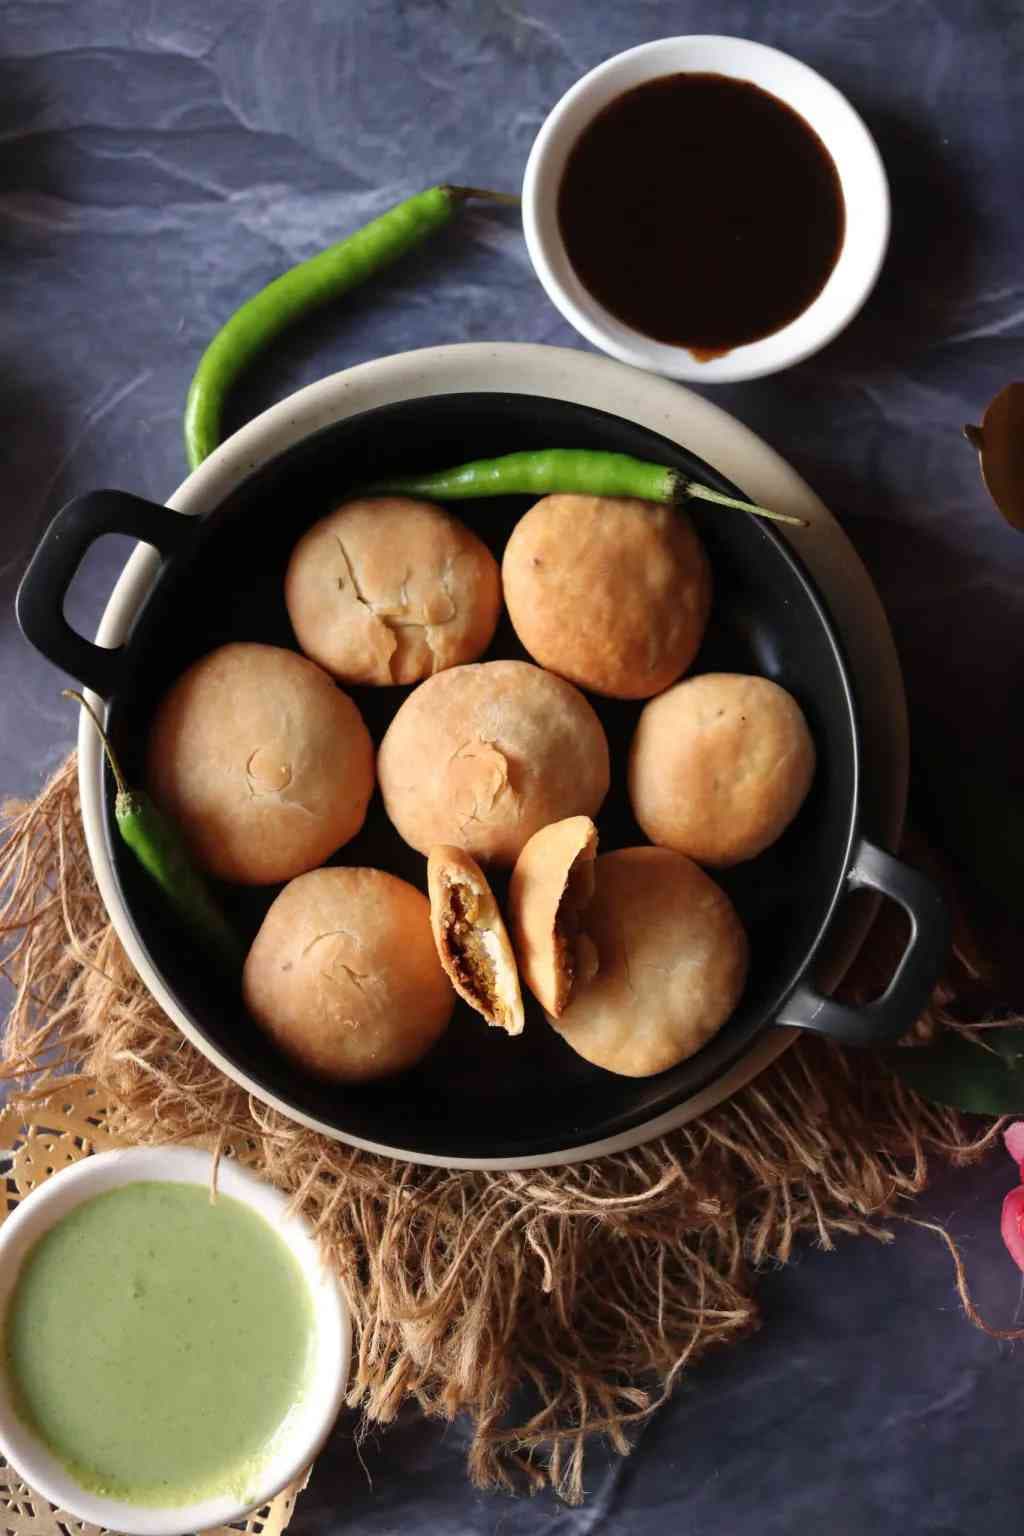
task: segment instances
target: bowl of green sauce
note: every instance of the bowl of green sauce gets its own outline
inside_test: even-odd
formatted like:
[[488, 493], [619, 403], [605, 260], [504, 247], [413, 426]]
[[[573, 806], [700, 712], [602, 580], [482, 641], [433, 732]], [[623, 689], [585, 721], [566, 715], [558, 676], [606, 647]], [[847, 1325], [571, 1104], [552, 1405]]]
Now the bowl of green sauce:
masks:
[[342, 1402], [350, 1361], [350, 1317], [336, 1281], [325, 1267], [308, 1223], [290, 1211], [285, 1196], [227, 1158], [218, 1165], [215, 1196], [211, 1196], [211, 1154], [188, 1148], [139, 1148], [90, 1156], [35, 1189], [0, 1228], [0, 1451], [33, 1489], [86, 1522], [139, 1536], [171, 1536], [228, 1524], [268, 1501], [311, 1463], [332, 1428]]

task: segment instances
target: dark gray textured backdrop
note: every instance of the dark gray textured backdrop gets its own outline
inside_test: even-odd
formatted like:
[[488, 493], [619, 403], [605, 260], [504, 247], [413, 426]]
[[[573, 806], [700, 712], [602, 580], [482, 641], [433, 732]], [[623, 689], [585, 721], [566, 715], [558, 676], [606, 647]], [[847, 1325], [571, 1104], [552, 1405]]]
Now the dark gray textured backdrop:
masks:
[[[718, 391], [714, 396], [790, 458], [840, 516], [872, 569], [892, 616], [908, 679], [919, 763], [964, 741], [980, 759], [1021, 750], [1022, 542], [990, 513], [957, 428], [1022, 367], [1024, 215], [1021, 170], [1024, 16], [1021, 0], [721, 0], [642, 0], [614, 5], [568, 0], [43, 0], [0, 3], [0, 338], [4, 528], [0, 622], [0, 792], [32, 791], [69, 749], [75, 722], [54, 673], [19, 641], [10, 605], [17, 579], [41, 527], [65, 499], [84, 489], [113, 484], [162, 500], [184, 476], [179, 417], [192, 366], [213, 329], [250, 290], [415, 189], [442, 179], [517, 187], [531, 140], [549, 107], [574, 79], [612, 52], [654, 37], [695, 30], [745, 34], [793, 51], [844, 89], [875, 132], [892, 179], [893, 248], [878, 290], [860, 319], [824, 353], [785, 375]], [[369, 1487], [343, 1427], [318, 1468], [293, 1525], [297, 1533], [603, 1532], [770, 1536], [815, 1530], [943, 1536], [1020, 1527], [1024, 1506], [1019, 1449], [1024, 1361], [959, 1318], [946, 1255], [927, 1233], [903, 1229], [891, 1248], [851, 1241], [830, 1255], [807, 1249], [787, 1271], [765, 1276], [763, 1331], [695, 1370], [625, 1463], [593, 1453], [585, 1509], [475, 1494], [463, 1480], [464, 1431], [406, 1419], [366, 1449]], [[535, 283], [514, 218], [479, 213], [363, 296], [280, 346], [234, 404], [236, 422], [318, 375], [379, 355], [438, 342], [488, 338], [580, 345]], [[946, 1220], [964, 1241], [981, 1302], [1004, 1323], [1016, 1309], [1020, 1282], [997, 1238], [998, 1205], [1013, 1166], [1000, 1156], [978, 1171], [940, 1171], [918, 1213]], [[75, 616], [94, 621], [125, 549], [99, 549], [75, 595]]]

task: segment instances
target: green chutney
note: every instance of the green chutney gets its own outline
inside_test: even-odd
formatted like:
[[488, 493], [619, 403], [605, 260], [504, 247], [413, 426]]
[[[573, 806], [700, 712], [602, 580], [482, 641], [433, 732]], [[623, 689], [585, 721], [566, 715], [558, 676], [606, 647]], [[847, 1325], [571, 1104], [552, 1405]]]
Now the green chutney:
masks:
[[212, 1203], [207, 1188], [182, 1182], [140, 1181], [103, 1193], [69, 1212], [30, 1249], [21, 1268], [5, 1318], [3, 1348], [17, 1413], [84, 1487], [96, 1493], [145, 1505], [178, 1506], [221, 1493], [243, 1496], [274, 1447], [275, 1437], [304, 1391], [310, 1371], [314, 1334], [313, 1301], [297, 1260], [267, 1220], [239, 1201], [221, 1195]]

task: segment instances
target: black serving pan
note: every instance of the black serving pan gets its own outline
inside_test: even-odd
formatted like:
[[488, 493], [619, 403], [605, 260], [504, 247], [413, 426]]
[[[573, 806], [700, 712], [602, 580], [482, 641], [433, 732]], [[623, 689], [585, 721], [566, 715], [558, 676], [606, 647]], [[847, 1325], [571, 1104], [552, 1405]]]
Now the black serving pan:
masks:
[[[819, 749], [816, 782], [797, 819], [776, 845], [754, 861], [717, 875], [737, 905], [752, 940], [749, 984], [736, 1014], [697, 1056], [651, 1079], [630, 1079], [603, 1072], [577, 1057], [532, 1006], [523, 1035], [511, 1040], [460, 1005], [446, 1036], [422, 1064], [398, 1078], [359, 1087], [323, 1085], [288, 1063], [246, 1017], [238, 996], [218, 980], [173, 922], [115, 831], [110, 775], [106, 781], [106, 833], [112, 867], [138, 940], [195, 1033], [257, 1091], [340, 1135], [392, 1149], [401, 1156], [455, 1161], [545, 1158], [635, 1132], [712, 1083], [780, 1021], [856, 1045], [892, 1040], [910, 1027], [929, 995], [948, 945], [948, 920], [940, 897], [926, 880], [866, 840], [859, 829], [861, 751], [851, 679], [829, 616], [807, 572], [770, 525], [755, 517], [694, 503], [692, 513], [712, 562], [715, 586], [712, 619], [694, 670], [744, 670], [774, 678], [796, 695]], [[514, 450], [560, 445], [612, 449], [677, 467], [732, 495], [742, 494], [695, 455], [643, 428], [581, 405], [523, 395], [482, 393], [446, 395], [391, 404], [329, 425], [266, 463], [202, 519], [108, 490], [80, 497], [60, 511], [39, 546], [18, 594], [18, 616], [26, 637], [48, 658], [108, 701], [108, 728], [130, 778], [139, 782], [147, 733], [155, 705], [172, 680], [198, 656], [231, 639], [296, 646], [282, 595], [284, 563], [301, 533], [361, 482], [395, 471], [428, 468]], [[911, 935], [897, 973], [882, 998], [857, 1012], [817, 994], [809, 977], [844, 893], [862, 886], [898, 900], [910, 917]], [[121, 649], [103, 650], [72, 631], [62, 615], [65, 593], [88, 546], [109, 532], [132, 535], [158, 548], [163, 563]], [[592, 698], [611, 743], [614, 783], [598, 819], [601, 851], [644, 841], [631, 816], [625, 789], [625, 758], [640, 704]], [[334, 862], [383, 867], [425, 889], [425, 860], [399, 840], [376, 795], [362, 834], [337, 854]], [[454, 509], [499, 555], [528, 498], [463, 502]], [[252, 936], [279, 888], [222, 888], [223, 901], [240, 930]], [[377, 743], [409, 689], [354, 689], [354, 696]], [[506, 617], [487, 656], [525, 657]]]

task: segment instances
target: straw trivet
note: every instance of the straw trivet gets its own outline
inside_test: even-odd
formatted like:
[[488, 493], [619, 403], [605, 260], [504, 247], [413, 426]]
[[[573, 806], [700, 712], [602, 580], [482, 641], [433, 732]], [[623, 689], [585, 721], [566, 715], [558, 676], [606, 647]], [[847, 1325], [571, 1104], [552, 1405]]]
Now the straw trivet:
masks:
[[[838, 1233], [893, 1240], [886, 1220], [911, 1220], [905, 1204], [927, 1184], [929, 1156], [966, 1164], [995, 1143], [998, 1125], [977, 1127], [953, 1110], [935, 1108], [908, 1092], [871, 1053], [844, 1052], [808, 1035], [727, 1103], [651, 1145], [568, 1168], [492, 1173], [414, 1167], [347, 1147], [301, 1127], [249, 1097], [186, 1042], [145, 991], [106, 919], [85, 851], [73, 757], [31, 805], [10, 808], [0, 866], [3, 969], [16, 986], [2, 1073], [36, 1083], [9, 1113], [36, 1125], [54, 1123], [53, 1101], [81, 1104], [83, 1087], [106, 1112], [81, 1114], [42, 1157], [50, 1165], [99, 1132], [136, 1143], [202, 1139], [237, 1154], [294, 1197], [317, 1230], [350, 1302], [355, 1338], [348, 1402], [366, 1424], [390, 1423], [407, 1397], [435, 1418], [467, 1413], [472, 1425], [468, 1471], [479, 1485], [538, 1486], [549, 1480], [570, 1503], [582, 1498], [585, 1447], [595, 1433], [626, 1454], [631, 1429], [670, 1392], [687, 1366], [712, 1345], [737, 1341], [757, 1325], [756, 1280], [760, 1265], [786, 1262], [801, 1237], [831, 1248]], [[964, 1008], [979, 1007], [979, 961], [962, 921], [955, 954], [917, 1030], [925, 1034], [954, 1025]], [[882, 917], [845, 996], [857, 1001], [878, 993], [899, 945]], [[960, 1296], [973, 1319], [958, 1253], [941, 1228], [953, 1256]], [[54, 1084], [60, 1067], [83, 1070], [87, 1077]]]
[[[112, 1132], [109, 1122], [110, 1107], [102, 1088], [89, 1078], [80, 1076], [57, 1085], [49, 1094], [36, 1100], [29, 1116], [12, 1107], [0, 1110], [0, 1167], [5, 1183], [5, 1199], [0, 1212], [1, 1223], [32, 1190], [68, 1166], [92, 1154], [127, 1145], [124, 1139]], [[0, 1536], [101, 1536], [101, 1527], [79, 1520], [28, 1487], [0, 1457]], [[256, 1536], [280, 1536], [289, 1524], [297, 1497], [305, 1483], [303, 1476], [237, 1526], [216, 1528], [217, 1533], [244, 1532]]]

